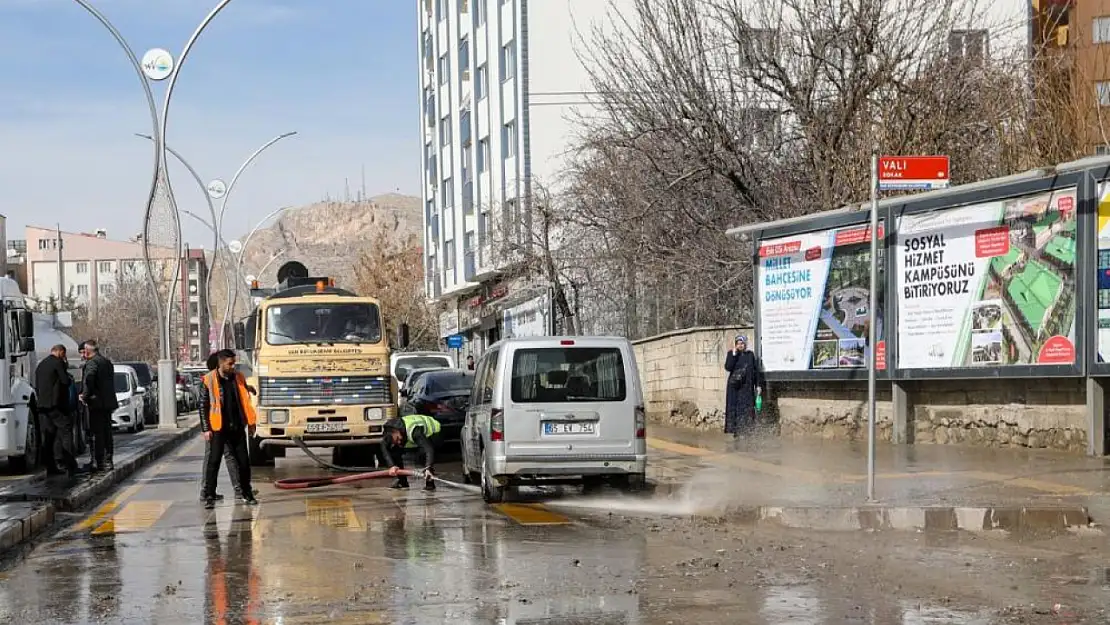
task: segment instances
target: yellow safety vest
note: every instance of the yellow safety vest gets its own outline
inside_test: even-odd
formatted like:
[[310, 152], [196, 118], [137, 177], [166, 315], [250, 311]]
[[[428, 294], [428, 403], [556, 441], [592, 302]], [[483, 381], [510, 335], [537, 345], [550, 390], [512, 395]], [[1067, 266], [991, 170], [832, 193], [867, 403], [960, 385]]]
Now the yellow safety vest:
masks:
[[405, 448], [414, 448], [418, 446], [413, 440], [414, 429], [418, 427], [423, 427], [426, 436], [430, 437], [440, 432], [441, 426], [439, 422], [431, 416], [416, 414], [402, 417], [405, 426], [407, 437]]

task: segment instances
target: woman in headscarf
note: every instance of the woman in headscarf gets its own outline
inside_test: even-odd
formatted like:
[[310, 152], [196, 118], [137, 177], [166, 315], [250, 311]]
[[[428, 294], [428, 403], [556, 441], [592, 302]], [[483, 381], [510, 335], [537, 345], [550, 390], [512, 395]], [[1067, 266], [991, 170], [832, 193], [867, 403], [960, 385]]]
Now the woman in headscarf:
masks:
[[725, 433], [738, 437], [754, 428], [755, 422], [755, 408], [756, 396], [760, 394], [765, 380], [754, 355], [748, 348], [748, 341], [746, 335], [736, 335], [733, 350], [727, 354], [724, 367], [729, 372], [726, 384], [726, 396]]

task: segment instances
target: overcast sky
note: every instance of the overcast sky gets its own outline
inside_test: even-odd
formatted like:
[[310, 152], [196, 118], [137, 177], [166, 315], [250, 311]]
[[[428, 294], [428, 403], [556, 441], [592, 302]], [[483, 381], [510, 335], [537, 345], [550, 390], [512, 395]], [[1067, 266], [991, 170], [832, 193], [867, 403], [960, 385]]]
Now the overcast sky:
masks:
[[[169, 115], [168, 143], [182, 153], [204, 177], [230, 179], [241, 162], [262, 143], [288, 130], [300, 133], [270, 148], [241, 179], [229, 201], [225, 230], [233, 236], [246, 231], [275, 207], [343, 196], [346, 178], [353, 193], [360, 187], [363, 168], [369, 195], [397, 191], [418, 195], [420, 148], [417, 111], [416, 3], [409, 0], [233, 0], [206, 30], [183, 66]], [[61, 223], [64, 230], [83, 231], [106, 228], [111, 238], [126, 238], [139, 232], [153, 163], [150, 143], [133, 135], [152, 130], [140, 82], [110, 34], [72, 0], [1, 0], [0, 9], [0, 212], [8, 217], [9, 238], [22, 238], [23, 226]], [[216, 0], [91, 0], [121, 30], [138, 56], [158, 46], [177, 54]], [[208, 213], [201, 191], [183, 168], [170, 170], [181, 209]], [[204, 227], [187, 219], [185, 238], [196, 246], [208, 243]], [[153, 85], [160, 106], [165, 82]]]

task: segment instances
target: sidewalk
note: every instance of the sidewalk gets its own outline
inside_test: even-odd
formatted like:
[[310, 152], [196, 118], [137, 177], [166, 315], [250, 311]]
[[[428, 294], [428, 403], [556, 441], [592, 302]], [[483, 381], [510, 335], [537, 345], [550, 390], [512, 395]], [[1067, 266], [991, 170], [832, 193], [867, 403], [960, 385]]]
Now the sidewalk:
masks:
[[876, 455], [876, 503], [866, 503], [867, 444], [759, 436], [732, 442], [727, 436], [654, 425], [649, 429], [650, 477], [671, 493], [703, 487], [719, 501], [743, 508], [746, 514], [773, 515], [775, 507], [793, 511], [794, 516], [812, 516], [816, 510], [836, 511], [837, 518], [867, 516], [858, 525], [891, 523], [890, 514], [909, 514], [922, 523], [925, 516], [934, 516], [933, 526], [951, 523], [954, 516], [960, 529], [970, 528], [981, 518], [984, 529], [1029, 525], [1029, 516], [1045, 515], [1074, 524], [1081, 515], [1102, 522], [1110, 520], [1110, 461], [1047, 451], [964, 447], [951, 445], [894, 445], [879, 443]]
[[179, 427], [175, 430], [150, 429], [134, 435], [117, 435], [115, 441], [114, 470], [108, 473], [79, 478], [74, 483], [65, 478], [46, 478], [41, 474], [14, 477], [0, 481], [0, 556], [10, 549], [30, 540], [39, 532], [53, 523], [56, 512], [75, 511], [102, 497], [123, 480], [163, 456], [199, 431], [199, 417], [194, 413], [178, 418]]

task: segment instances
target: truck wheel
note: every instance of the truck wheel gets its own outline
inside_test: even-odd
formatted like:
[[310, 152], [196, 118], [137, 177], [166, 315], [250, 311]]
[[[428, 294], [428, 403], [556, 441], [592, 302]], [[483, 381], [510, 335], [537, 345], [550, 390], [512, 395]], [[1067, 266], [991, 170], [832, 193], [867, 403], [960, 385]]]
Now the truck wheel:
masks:
[[261, 446], [261, 438], [257, 436], [251, 436], [249, 443], [249, 457], [251, 466], [258, 467], [271, 467], [276, 465], [273, 456], [268, 453], [266, 449]]
[[40, 451], [37, 414], [31, 408], [28, 413], [28, 423], [26, 431], [25, 454], [21, 456], [14, 456], [9, 458], [9, 467], [14, 473], [23, 474], [32, 472], [38, 467]]

